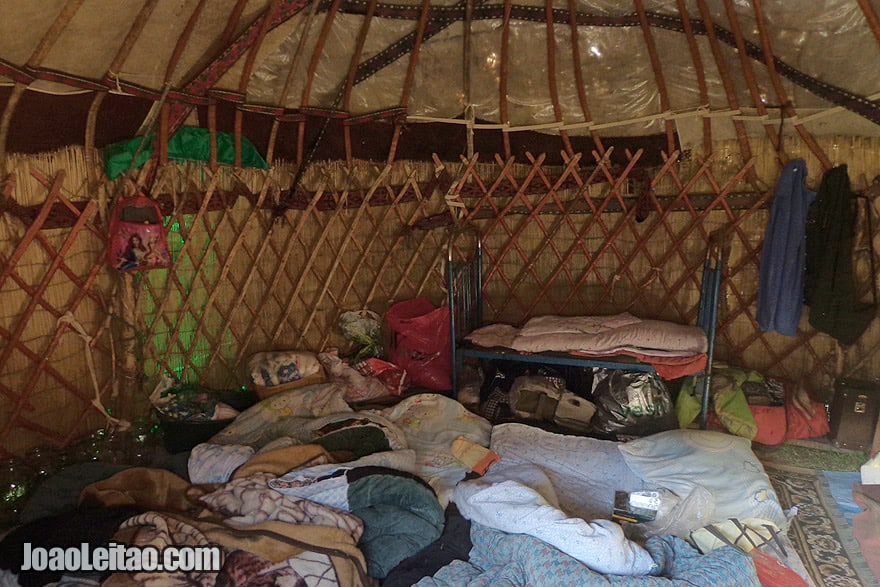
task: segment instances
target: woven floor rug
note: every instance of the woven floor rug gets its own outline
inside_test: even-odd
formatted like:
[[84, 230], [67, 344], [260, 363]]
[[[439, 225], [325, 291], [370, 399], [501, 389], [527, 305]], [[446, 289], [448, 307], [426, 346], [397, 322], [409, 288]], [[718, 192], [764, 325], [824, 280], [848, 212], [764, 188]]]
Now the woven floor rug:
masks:
[[792, 523], [788, 535], [817, 587], [876, 587], [880, 584], [871, 572], [848, 525], [832, 497], [827, 481], [820, 471], [765, 463], [765, 469], [785, 510], [795, 505], [799, 508], [797, 517]]

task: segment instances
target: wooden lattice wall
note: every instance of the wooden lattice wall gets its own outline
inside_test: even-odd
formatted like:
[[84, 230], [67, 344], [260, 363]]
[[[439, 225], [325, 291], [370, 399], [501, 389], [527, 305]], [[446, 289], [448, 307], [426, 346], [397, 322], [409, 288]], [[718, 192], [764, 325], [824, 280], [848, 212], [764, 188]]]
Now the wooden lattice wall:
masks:
[[[164, 210], [175, 267], [123, 279], [104, 266], [106, 198], [98, 197], [79, 176], [45, 160], [21, 166], [3, 182], [0, 251], [0, 446], [5, 453], [21, 453], [36, 444], [62, 445], [105, 422], [91, 404], [97, 390], [115, 415], [132, 416], [147, 410], [146, 395], [161, 371], [212, 387], [237, 387], [243, 383], [242, 363], [251, 353], [272, 348], [320, 349], [344, 343], [335, 327], [340, 312], [365, 307], [381, 312], [394, 302], [423, 294], [438, 303], [443, 300], [445, 235], [450, 213], [467, 216], [482, 232], [486, 257], [487, 318], [515, 322], [535, 313], [603, 313], [627, 310], [638, 315], [694, 322], [701, 266], [709, 232], [725, 228], [731, 243], [717, 350], [720, 358], [812, 384], [826, 385], [840, 368], [834, 341], [804, 326], [796, 339], [761, 333], [754, 319], [759, 255], [771, 192], [757, 189], [752, 173], [762, 162], [684, 161], [674, 152], [660, 168], [644, 168], [636, 151], [624, 168], [612, 168], [596, 153], [574, 155], [561, 167], [547, 167], [539, 155], [524, 163], [480, 158], [431, 165], [398, 163], [391, 167], [325, 165], [310, 173], [294, 198], [286, 194], [291, 175], [282, 169], [267, 173], [171, 166], [160, 170], [154, 190]], [[880, 342], [880, 329], [876, 324], [843, 361], [843, 372], [872, 376]], [[273, 221], [273, 210], [284, 200], [290, 208]], [[856, 263], [868, 292], [865, 261]], [[127, 362], [129, 348], [135, 351], [134, 373]]]

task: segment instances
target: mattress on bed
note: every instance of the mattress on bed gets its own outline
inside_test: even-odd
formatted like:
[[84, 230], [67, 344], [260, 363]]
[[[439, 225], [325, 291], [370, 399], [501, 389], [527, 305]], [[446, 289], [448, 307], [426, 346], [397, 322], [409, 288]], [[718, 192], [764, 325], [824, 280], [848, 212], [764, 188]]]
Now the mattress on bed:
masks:
[[582, 352], [601, 355], [610, 354], [620, 351], [635, 351], [646, 355], [667, 356], [687, 356], [705, 353], [708, 346], [706, 334], [701, 328], [659, 320], [641, 319], [626, 313], [608, 316], [541, 316], [530, 319], [521, 329], [505, 324], [494, 324], [473, 331], [465, 339], [472, 343], [484, 347], [504, 347], [523, 352], [557, 351], [562, 352]]

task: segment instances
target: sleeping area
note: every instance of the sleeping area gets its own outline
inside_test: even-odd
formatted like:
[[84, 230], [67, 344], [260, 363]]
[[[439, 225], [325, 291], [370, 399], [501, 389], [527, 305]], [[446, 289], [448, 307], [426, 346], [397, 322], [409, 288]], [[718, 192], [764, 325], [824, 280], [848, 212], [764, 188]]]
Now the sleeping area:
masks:
[[880, 0], [394, 0], [18, 0], [0, 5], [0, 587], [880, 587], [880, 48]]

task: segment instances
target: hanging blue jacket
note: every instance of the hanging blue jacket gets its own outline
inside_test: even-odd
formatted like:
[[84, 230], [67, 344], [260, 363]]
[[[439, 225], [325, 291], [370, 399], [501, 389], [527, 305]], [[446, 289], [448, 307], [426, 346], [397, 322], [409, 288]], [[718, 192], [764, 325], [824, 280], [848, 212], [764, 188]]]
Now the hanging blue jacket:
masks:
[[757, 322], [763, 331], [776, 331], [787, 336], [796, 336], [804, 298], [804, 293], [807, 211], [817, 195], [805, 187], [805, 181], [807, 173], [805, 161], [800, 158], [789, 162], [783, 170], [777, 184], [761, 255], [757, 309]]

